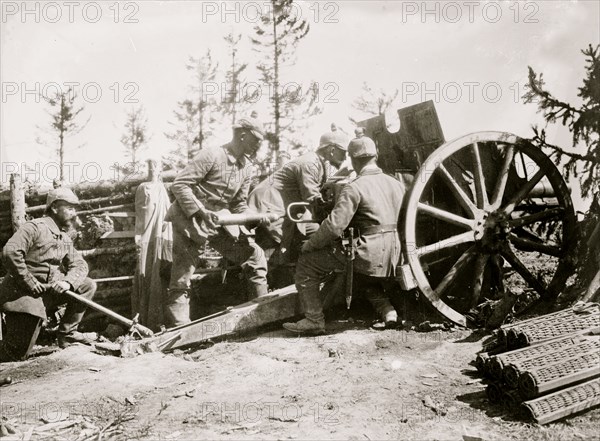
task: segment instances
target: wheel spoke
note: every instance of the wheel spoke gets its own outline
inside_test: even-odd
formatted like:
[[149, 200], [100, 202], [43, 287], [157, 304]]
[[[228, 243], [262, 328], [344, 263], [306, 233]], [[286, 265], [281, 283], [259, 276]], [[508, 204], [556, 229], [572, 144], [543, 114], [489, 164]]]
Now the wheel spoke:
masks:
[[492, 209], [496, 209], [500, 207], [504, 194], [510, 170], [514, 156], [515, 151], [513, 145], [508, 145], [507, 149], [505, 153], [504, 161], [498, 176], [498, 180], [492, 196], [491, 207]]
[[502, 249], [501, 254], [507, 261], [524, 280], [533, 288], [538, 292], [542, 298], [545, 297], [546, 289], [540, 281], [532, 274], [512, 251], [508, 245]]
[[438, 297], [441, 297], [443, 293], [450, 284], [455, 280], [457, 275], [473, 257], [475, 254], [474, 247], [471, 247], [461, 255], [459, 259], [455, 263], [446, 275], [438, 285], [435, 289], [435, 292]]
[[423, 212], [431, 216], [436, 218], [462, 227], [473, 228], [474, 226], [474, 221], [452, 213], [429, 205], [424, 203], [418, 202], [418, 209]]
[[486, 265], [489, 258], [489, 254], [479, 254], [475, 262], [474, 269], [473, 290], [471, 294], [470, 303], [469, 307], [471, 308], [477, 305], [479, 298], [480, 298]]
[[477, 208], [468, 196], [443, 164], [440, 164], [438, 168], [442, 173], [442, 175], [446, 181], [449, 185], [450, 190], [457, 200], [458, 202], [465, 211], [470, 212], [474, 217]]
[[519, 237], [513, 234], [512, 233], [509, 237], [510, 242], [518, 249], [524, 251], [534, 252], [538, 252], [556, 257], [561, 257], [563, 253], [560, 247], [556, 245], [541, 243], [528, 239]]
[[456, 235], [440, 241], [439, 242], [421, 247], [416, 250], [418, 256], [422, 256], [436, 252], [446, 248], [457, 246], [461, 244], [475, 241], [475, 234], [472, 230], [464, 233]]
[[487, 193], [483, 171], [482, 163], [480, 155], [478, 143], [472, 143], [472, 150], [474, 157], [475, 161], [474, 168], [474, 173], [476, 193], [477, 201], [477, 207], [481, 209], [487, 208], [488, 204], [488, 200]]
[[563, 216], [565, 209], [562, 207], [557, 207], [551, 209], [545, 210], [541, 212], [509, 220], [507, 224], [511, 227], [520, 227], [528, 225], [540, 221], [547, 220]]
[[520, 191], [515, 195], [513, 197], [504, 208], [504, 212], [509, 215], [515, 208], [529, 193], [542, 178], [545, 174], [545, 171], [540, 168], [537, 173], [533, 176], [531, 180], [527, 181], [522, 187]]

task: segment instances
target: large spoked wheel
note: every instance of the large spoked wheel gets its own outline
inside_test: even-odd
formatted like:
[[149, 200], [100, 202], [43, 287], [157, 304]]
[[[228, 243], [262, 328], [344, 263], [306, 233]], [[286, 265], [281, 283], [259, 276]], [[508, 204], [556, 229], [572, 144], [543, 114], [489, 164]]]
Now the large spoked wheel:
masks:
[[571, 257], [575, 242], [575, 215], [569, 191], [559, 171], [545, 154], [528, 142], [514, 135], [501, 132], [481, 132], [468, 135], [442, 145], [425, 162], [417, 174], [409, 195], [404, 228], [404, 252], [420, 290], [438, 311], [457, 324], [467, 326], [465, 313], [485, 299], [501, 298], [506, 289], [529, 293], [544, 299], [554, 298], [564, 286], [572, 271]]

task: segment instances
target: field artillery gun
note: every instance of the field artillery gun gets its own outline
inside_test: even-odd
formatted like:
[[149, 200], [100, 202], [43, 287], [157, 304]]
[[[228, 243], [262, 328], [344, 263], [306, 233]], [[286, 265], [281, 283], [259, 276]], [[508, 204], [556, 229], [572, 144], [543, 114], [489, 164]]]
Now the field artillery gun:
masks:
[[526, 140], [505, 132], [476, 132], [446, 143], [432, 101], [398, 110], [400, 129], [391, 134], [382, 115], [359, 123], [366, 135], [374, 139], [379, 151], [378, 163], [385, 172], [410, 183], [398, 228], [402, 234], [403, 260], [399, 272], [400, 282], [404, 289], [417, 288], [442, 315], [456, 324], [467, 326], [466, 313], [485, 299], [499, 298], [509, 284], [513, 290], [533, 292], [543, 300], [551, 300], [559, 294], [573, 270], [573, 252], [576, 245], [576, 219], [569, 190], [559, 170], [545, 154]]
[[[446, 143], [433, 103], [429, 101], [399, 110], [400, 130], [390, 132], [383, 116], [375, 117], [358, 123], [375, 142], [379, 153], [378, 163], [383, 170], [406, 183], [405, 203], [399, 221], [403, 251], [397, 277], [403, 289], [417, 289], [443, 317], [461, 326], [469, 326], [466, 313], [486, 299], [500, 298], [507, 289], [533, 292], [540, 299], [552, 299], [561, 291], [573, 270], [572, 257], [576, 242], [574, 210], [568, 189], [560, 173], [549, 158], [527, 141], [511, 134], [499, 132], [478, 132]], [[266, 324], [285, 320], [300, 314], [295, 287], [291, 285], [274, 291], [268, 295], [227, 309], [140, 341], [128, 341], [121, 347], [122, 355], [136, 355], [149, 349], [170, 350], [225, 336], [238, 335], [242, 337]]]

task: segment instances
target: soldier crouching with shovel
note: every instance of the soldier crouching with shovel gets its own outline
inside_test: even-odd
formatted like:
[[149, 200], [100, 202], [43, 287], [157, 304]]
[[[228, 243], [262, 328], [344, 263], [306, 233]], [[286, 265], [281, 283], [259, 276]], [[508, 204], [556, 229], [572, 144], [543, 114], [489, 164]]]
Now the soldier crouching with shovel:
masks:
[[0, 285], [0, 310], [5, 314], [6, 334], [0, 344], [0, 362], [17, 361], [26, 358], [36, 342], [42, 323], [47, 318], [46, 309], [65, 303], [67, 307], [58, 329], [58, 346], [64, 348], [74, 343], [92, 343], [77, 328], [83, 317], [86, 306], [62, 293], [68, 290], [74, 291], [87, 299], [91, 299], [96, 291], [96, 283], [88, 277], [88, 266], [82, 256], [74, 247], [73, 242], [67, 232], [76, 217], [76, 207], [79, 203], [77, 196], [68, 188], [56, 188], [48, 193], [45, 216], [27, 222], [9, 239], [3, 250], [3, 264], [8, 273]]

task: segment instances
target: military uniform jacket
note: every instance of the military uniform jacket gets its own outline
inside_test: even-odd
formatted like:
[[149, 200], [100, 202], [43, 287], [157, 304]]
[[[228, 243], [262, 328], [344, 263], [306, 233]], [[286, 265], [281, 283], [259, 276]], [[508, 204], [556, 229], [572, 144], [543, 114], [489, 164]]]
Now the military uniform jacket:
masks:
[[88, 275], [88, 266], [80, 252], [75, 249], [72, 241], [66, 232], [60, 230], [52, 218], [48, 217], [43, 217], [29, 221], [22, 225], [6, 244], [3, 250], [3, 263], [8, 273], [0, 286], [0, 310], [7, 311], [28, 313], [46, 319], [46, 313], [42, 297], [34, 297], [31, 290], [35, 279], [42, 283], [47, 284], [59, 280], [67, 281], [75, 291]]
[[227, 209], [233, 213], [242, 213], [248, 209], [247, 200], [251, 179], [255, 170], [244, 158], [238, 159], [229, 151], [229, 145], [215, 147], [203, 149], [177, 176], [173, 182], [171, 190], [176, 199], [169, 209], [165, 220], [171, 221], [176, 229], [193, 239], [200, 240], [216, 233], [205, 226], [203, 222], [199, 224], [193, 216], [203, 207], [212, 211]]
[[[279, 211], [283, 215], [289, 204], [293, 202], [307, 202], [312, 203], [321, 198], [321, 188], [327, 179], [327, 167], [324, 159], [314, 152], [310, 152], [296, 158], [286, 164], [269, 177], [269, 181], [260, 183], [260, 190], [263, 194], [263, 198], [269, 201], [263, 200], [264, 205], [274, 205], [283, 203]], [[275, 224], [272, 228], [282, 228], [272, 233], [273, 238], [281, 242], [282, 247], [288, 248], [296, 227], [305, 235], [305, 224], [296, 224], [285, 218], [281, 225]]]
[[323, 222], [318, 230], [308, 240], [305, 251], [321, 249], [335, 244], [337, 251], [345, 228], [353, 227], [357, 230], [356, 251], [353, 271], [366, 275], [378, 277], [393, 276], [400, 257], [401, 248], [397, 227], [406, 187], [400, 181], [383, 173], [381, 169], [374, 165], [369, 165], [351, 182], [344, 186], [331, 213]]

